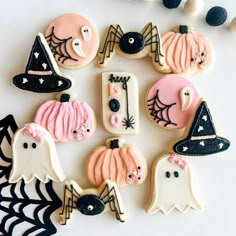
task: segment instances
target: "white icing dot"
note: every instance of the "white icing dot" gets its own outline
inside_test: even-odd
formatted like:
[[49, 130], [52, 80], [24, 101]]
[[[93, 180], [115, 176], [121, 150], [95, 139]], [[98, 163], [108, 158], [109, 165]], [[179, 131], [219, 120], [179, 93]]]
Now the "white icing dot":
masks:
[[199, 126], [198, 131], [199, 132], [203, 130], [204, 130], [203, 126]]
[[188, 147], [184, 146], [183, 148], [183, 152], [187, 151], [188, 149]]
[[220, 143], [219, 146], [220, 149], [222, 149], [224, 145], [223, 143]]
[[28, 82], [28, 79], [27, 78], [23, 78], [22, 83], [24, 84]]
[[199, 144], [202, 146], [205, 146], [204, 140], [203, 142], [202, 140]]
[[91, 205], [90, 205], [86, 208], [90, 211], [91, 211], [95, 208]]
[[36, 59], [38, 59], [39, 53], [37, 52], [34, 53]]
[[128, 41], [131, 45], [132, 44], [134, 43], [134, 38], [129, 38]]
[[58, 81], [58, 86], [60, 86], [64, 83], [62, 81]]
[[207, 116], [205, 115], [201, 118], [205, 121], [207, 121]]
[[39, 80], [39, 81], [41, 85], [44, 81], [41, 77]]
[[46, 62], [45, 64], [44, 62], [42, 65], [45, 70], [46, 70], [47, 66]]

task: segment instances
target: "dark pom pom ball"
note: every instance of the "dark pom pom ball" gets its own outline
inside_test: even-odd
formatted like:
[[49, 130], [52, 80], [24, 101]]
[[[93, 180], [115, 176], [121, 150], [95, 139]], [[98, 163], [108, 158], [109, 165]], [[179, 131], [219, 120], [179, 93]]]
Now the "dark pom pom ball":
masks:
[[227, 17], [227, 12], [225, 8], [218, 6], [214, 6], [216, 7], [212, 7], [208, 12], [206, 16], [206, 22], [211, 26], [219, 26], [221, 25], [226, 21]]
[[181, 2], [181, 0], [163, 0], [163, 4], [166, 8], [170, 9], [177, 8]]

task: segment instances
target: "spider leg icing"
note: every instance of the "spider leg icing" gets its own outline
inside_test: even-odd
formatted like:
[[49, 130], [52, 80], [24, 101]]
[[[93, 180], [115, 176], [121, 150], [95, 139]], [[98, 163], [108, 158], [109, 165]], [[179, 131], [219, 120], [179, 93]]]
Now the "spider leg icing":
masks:
[[107, 180], [100, 186], [99, 190], [101, 190], [101, 192], [99, 198], [103, 201], [105, 205], [109, 203], [109, 207], [112, 212], [115, 212], [117, 220], [118, 220], [121, 222], [125, 222], [127, 217], [126, 218], [126, 213], [124, 208], [123, 205], [122, 199], [116, 184], [113, 182], [109, 180]]
[[148, 54], [152, 57], [154, 65], [163, 66], [165, 58], [162, 47], [161, 38], [159, 31], [156, 25], [151, 24], [153, 23], [148, 23], [144, 28], [142, 31], [145, 39], [145, 46], [151, 45], [150, 46], [150, 54]]
[[62, 210], [60, 214], [59, 214], [61, 218], [60, 223], [60, 224], [65, 225], [68, 218], [69, 220], [70, 218], [70, 214], [72, 213], [73, 209], [76, 209], [76, 201], [80, 198], [80, 194], [78, 192], [77, 185], [79, 189], [79, 187], [74, 181], [73, 184], [70, 182], [68, 183], [66, 183], [64, 191], [64, 197], [63, 201]]
[[120, 38], [122, 37], [124, 33], [119, 25], [111, 25], [109, 28], [102, 50], [98, 53], [99, 59], [98, 64], [101, 66], [106, 66], [115, 54], [114, 49], [116, 43], [119, 43]]

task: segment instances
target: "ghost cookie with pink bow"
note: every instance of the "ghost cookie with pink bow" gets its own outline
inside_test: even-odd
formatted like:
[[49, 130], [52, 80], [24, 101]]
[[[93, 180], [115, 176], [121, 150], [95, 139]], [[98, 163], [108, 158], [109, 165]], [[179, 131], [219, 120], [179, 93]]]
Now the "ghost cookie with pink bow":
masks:
[[11, 173], [9, 180], [10, 183], [15, 183], [24, 178], [25, 183], [29, 183], [36, 178], [45, 183], [49, 182], [51, 180], [58, 182], [62, 182], [65, 178], [65, 176], [60, 164], [56, 149], [56, 147], [53, 139], [49, 132], [46, 129], [39, 125], [34, 123], [25, 124], [21, 129], [18, 129], [14, 136], [12, 143], [13, 161], [13, 165]]
[[96, 55], [99, 45], [99, 36], [97, 31], [91, 22], [86, 18], [78, 14], [65, 14], [60, 16], [53, 20], [47, 28], [45, 33], [45, 37], [58, 65], [59, 65], [65, 68], [72, 69], [79, 68], [89, 63], [93, 60]]
[[151, 193], [147, 205], [146, 209], [147, 213], [152, 214], [160, 211], [164, 214], [168, 214], [175, 209], [181, 212], [187, 212], [191, 208], [195, 210], [201, 210], [202, 208], [195, 195], [193, 191], [190, 164], [185, 160], [181, 157], [174, 153], [161, 154], [154, 162], [152, 170]]

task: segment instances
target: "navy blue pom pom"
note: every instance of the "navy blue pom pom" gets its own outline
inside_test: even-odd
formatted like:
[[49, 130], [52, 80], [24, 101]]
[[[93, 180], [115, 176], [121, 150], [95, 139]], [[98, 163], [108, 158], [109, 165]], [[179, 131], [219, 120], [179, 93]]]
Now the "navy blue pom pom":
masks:
[[216, 7], [212, 7], [208, 12], [206, 16], [206, 22], [211, 26], [217, 26], [221, 25], [226, 21], [227, 17], [227, 12], [225, 8], [218, 6], [214, 6]]
[[181, 2], [181, 0], [163, 0], [163, 4], [166, 8], [170, 9], [177, 8]]

